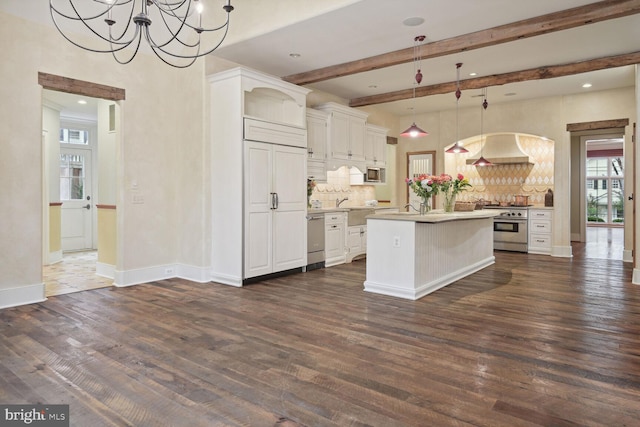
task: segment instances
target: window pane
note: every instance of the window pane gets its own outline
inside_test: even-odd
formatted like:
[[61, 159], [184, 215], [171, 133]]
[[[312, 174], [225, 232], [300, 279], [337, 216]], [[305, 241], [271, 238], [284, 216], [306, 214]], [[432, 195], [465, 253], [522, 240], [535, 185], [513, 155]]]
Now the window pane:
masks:
[[79, 200], [84, 199], [84, 182], [85, 178], [84, 171], [84, 155], [61, 154], [60, 159], [60, 200]]
[[587, 190], [587, 216], [589, 222], [607, 222], [608, 199], [606, 190], [595, 188]]
[[587, 176], [608, 176], [608, 158], [589, 158], [587, 161]]
[[63, 143], [73, 144], [86, 145], [89, 143], [89, 134], [87, 130], [68, 129], [60, 129], [60, 142]]
[[623, 158], [614, 157], [616, 158], [611, 158], [611, 176], [618, 176], [622, 177], [624, 175], [623, 162]]
[[624, 189], [624, 184], [622, 179], [612, 179], [612, 188], [611, 192], [612, 200], [612, 217], [611, 221], [614, 223], [620, 223], [624, 222], [624, 194], [623, 187]]

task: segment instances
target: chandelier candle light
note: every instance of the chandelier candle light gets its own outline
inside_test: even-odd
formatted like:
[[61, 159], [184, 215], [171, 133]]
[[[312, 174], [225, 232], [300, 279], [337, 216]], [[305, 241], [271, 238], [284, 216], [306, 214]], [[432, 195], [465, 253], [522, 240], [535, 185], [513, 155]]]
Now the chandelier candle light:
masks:
[[[177, 68], [186, 68], [193, 64], [197, 58], [211, 53], [221, 45], [227, 34], [229, 26], [229, 13], [235, 9], [229, 0], [222, 7], [224, 13], [217, 17], [204, 7], [205, 0], [50, 0], [50, 13], [54, 24], [63, 37], [76, 46], [92, 52], [103, 53], [111, 53], [118, 63], [127, 64], [133, 60], [140, 48], [143, 37], [157, 57], [167, 64]], [[93, 42], [88, 41], [89, 36], [94, 38]], [[129, 51], [122, 51], [130, 47]]]
[[460, 83], [460, 69], [463, 63], [456, 63], [456, 90], [455, 94], [456, 98], [456, 140], [453, 146], [446, 150], [446, 153], [466, 153], [469, 151], [463, 147], [459, 142], [459, 101], [461, 96]]
[[420, 44], [427, 38], [423, 35], [414, 37], [414, 62], [415, 82], [413, 85], [413, 122], [410, 127], [400, 134], [401, 137], [409, 137], [414, 138], [426, 136], [428, 133], [417, 126], [415, 122], [415, 98], [416, 86], [421, 83], [423, 76], [421, 72], [421, 68], [420, 61], [421, 63]]

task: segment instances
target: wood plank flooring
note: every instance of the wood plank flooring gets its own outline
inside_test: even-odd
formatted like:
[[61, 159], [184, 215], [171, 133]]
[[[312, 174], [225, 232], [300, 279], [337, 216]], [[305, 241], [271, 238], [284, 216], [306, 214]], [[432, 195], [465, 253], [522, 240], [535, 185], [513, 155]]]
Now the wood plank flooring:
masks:
[[414, 302], [363, 292], [366, 261], [274, 279], [239, 288], [174, 279], [125, 288], [107, 288], [52, 297], [43, 303], [0, 311], [0, 403], [70, 403], [71, 426], [581, 426], [639, 426], [640, 414], [640, 286], [630, 284], [631, 266], [620, 261], [577, 257], [570, 259], [496, 251], [496, 264]]

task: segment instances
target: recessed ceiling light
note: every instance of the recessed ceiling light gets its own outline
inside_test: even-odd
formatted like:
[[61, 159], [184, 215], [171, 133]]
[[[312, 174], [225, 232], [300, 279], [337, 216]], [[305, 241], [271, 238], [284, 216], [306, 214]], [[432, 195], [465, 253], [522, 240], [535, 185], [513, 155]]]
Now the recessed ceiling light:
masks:
[[584, 88], [588, 88], [592, 87], [592, 84], [590, 83], [585, 83], [581, 86]]
[[505, 93], [504, 96], [514, 96], [517, 94], [514, 92], [508, 92], [510, 93]]
[[80, 104], [84, 105], [87, 104], [87, 101], [80, 99], [82, 100], [78, 100], [77, 103]]
[[288, 55], [292, 58], [297, 58], [301, 57], [301, 54], [297, 53], [291, 53]]
[[472, 72], [468, 75], [473, 76], [477, 76], [477, 73], [476, 72]]
[[403, 25], [408, 26], [416, 26], [421, 25], [425, 21], [423, 18], [419, 17], [412, 17], [408, 18], [403, 21]]

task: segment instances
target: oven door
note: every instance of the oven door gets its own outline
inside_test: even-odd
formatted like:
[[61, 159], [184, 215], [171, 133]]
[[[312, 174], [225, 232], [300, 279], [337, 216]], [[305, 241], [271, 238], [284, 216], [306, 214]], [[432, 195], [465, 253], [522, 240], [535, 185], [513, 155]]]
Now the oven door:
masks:
[[528, 248], [528, 243], [527, 220], [506, 219], [500, 218], [494, 218], [494, 249], [503, 250], [507, 250], [523, 252], [527, 252]]

